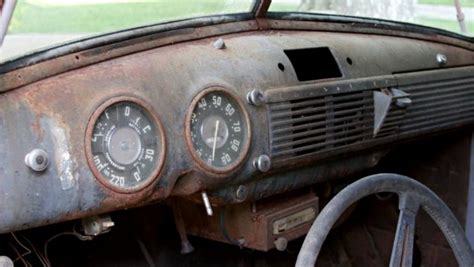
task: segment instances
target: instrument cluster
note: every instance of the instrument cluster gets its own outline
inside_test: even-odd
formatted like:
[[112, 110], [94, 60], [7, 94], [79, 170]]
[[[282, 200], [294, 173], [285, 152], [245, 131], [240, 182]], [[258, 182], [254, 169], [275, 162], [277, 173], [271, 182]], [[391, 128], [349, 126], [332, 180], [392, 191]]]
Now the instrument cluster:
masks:
[[[118, 96], [110, 99], [98, 107], [91, 117], [87, 128], [85, 150], [89, 165], [95, 177], [105, 187], [115, 192], [122, 193], [132, 193], [140, 191], [157, 181], [165, 160], [166, 152], [166, 134], [159, 117], [159, 113], [154, 110], [151, 103], [137, 97], [125, 96]], [[227, 175], [237, 169], [243, 162], [248, 152], [251, 137], [249, 117], [240, 99], [227, 89], [220, 87], [210, 87], [199, 92], [191, 102], [185, 117], [185, 132], [183, 141], [186, 145], [197, 169], [210, 176]]]

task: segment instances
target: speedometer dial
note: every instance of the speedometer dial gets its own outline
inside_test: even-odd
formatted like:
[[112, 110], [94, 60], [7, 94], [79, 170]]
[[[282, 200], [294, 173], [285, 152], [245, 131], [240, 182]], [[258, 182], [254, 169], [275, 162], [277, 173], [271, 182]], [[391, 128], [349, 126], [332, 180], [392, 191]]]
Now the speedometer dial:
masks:
[[250, 134], [249, 122], [248, 117], [242, 104], [232, 95], [221, 88], [211, 88], [205, 90], [194, 99], [187, 120], [186, 135], [189, 146], [194, 158], [198, 161], [199, 165], [210, 171], [218, 173], [224, 173], [232, 170], [240, 164], [246, 155], [249, 146]]
[[121, 192], [132, 192], [143, 188], [154, 181], [163, 161], [164, 155], [164, 149], [163, 132], [159, 121], [149, 110], [141, 100], [128, 97], [122, 97], [109, 101], [100, 107], [93, 115], [87, 133], [86, 145], [89, 162], [94, 173], [101, 183], [113, 190]]

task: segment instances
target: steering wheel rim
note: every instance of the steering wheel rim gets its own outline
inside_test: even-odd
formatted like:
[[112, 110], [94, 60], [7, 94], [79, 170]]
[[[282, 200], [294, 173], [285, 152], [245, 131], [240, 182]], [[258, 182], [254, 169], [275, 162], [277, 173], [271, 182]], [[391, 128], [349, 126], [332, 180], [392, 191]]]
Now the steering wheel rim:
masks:
[[474, 267], [474, 254], [461, 226], [448, 206], [433, 192], [429, 188], [415, 180], [408, 177], [396, 174], [383, 173], [365, 177], [351, 184], [338, 193], [322, 210], [311, 227], [305, 239], [297, 258], [296, 267], [314, 266], [324, 241], [337, 220], [346, 209], [359, 200], [370, 195], [383, 192], [391, 192], [399, 195], [399, 205], [400, 213], [390, 262], [390, 266], [411, 266], [412, 262], [415, 224], [415, 218], [420, 206], [433, 219], [444, 235], [453, 251], [459, 266]]

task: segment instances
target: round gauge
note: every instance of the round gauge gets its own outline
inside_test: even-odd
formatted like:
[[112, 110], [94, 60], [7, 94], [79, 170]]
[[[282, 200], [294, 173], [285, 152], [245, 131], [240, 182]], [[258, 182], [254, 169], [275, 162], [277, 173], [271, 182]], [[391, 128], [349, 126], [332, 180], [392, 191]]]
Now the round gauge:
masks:
[[250, 141], [250, 129], [248, 116], [242, 104], [231, 94], [220, 88], [209, 88], [200, 93], [193, 101], [187, 117], [186, 128], [186, 134], [188, 145], [194, 157], [200, 165], [209, 171], [216, 173], [223, 173], [231, 171], [241, 163], [246, 155]]
[[129, 97], [122, 97], [113, 99], [105, 103], [93, 114], [88, 128], [86, 140], [86, 147], [89, 164], [98, 180], [110, 189], [121, 192], [132, 192], [142, 189], [154, 181], [164, 160], [164, 135], [159, 121], [149, 110], [141, 100]]

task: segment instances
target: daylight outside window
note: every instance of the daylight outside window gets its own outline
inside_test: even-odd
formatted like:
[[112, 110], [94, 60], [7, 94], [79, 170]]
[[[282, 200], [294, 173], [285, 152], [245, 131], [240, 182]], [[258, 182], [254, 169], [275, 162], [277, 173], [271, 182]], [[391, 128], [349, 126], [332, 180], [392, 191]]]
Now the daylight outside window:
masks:
[[283, 12], [292, 11], [329, 14], [349, 16], [366, 17], [418, 24], [431, 27], [438, 28], [458, 33], [469, 36], [474, 36], [474, 0], [273, 0], [269, 11]]
[[[16, 8], [13, 15], [4, 44], [0, 51], [0, 62], [31, 52], [37, 49], [85, 37], [134, 27], [200, 16], [224, 14], [249, 13], [253, 10], [255, 4], [253, 0], [200, 0], [196, 1], [184, 0], [17, 0]], [[268, 12], [304, 12], [375, 18], [418, 24], [446, 30], [468, 36], [474, 36], [474, 0], [273, 0]]]

